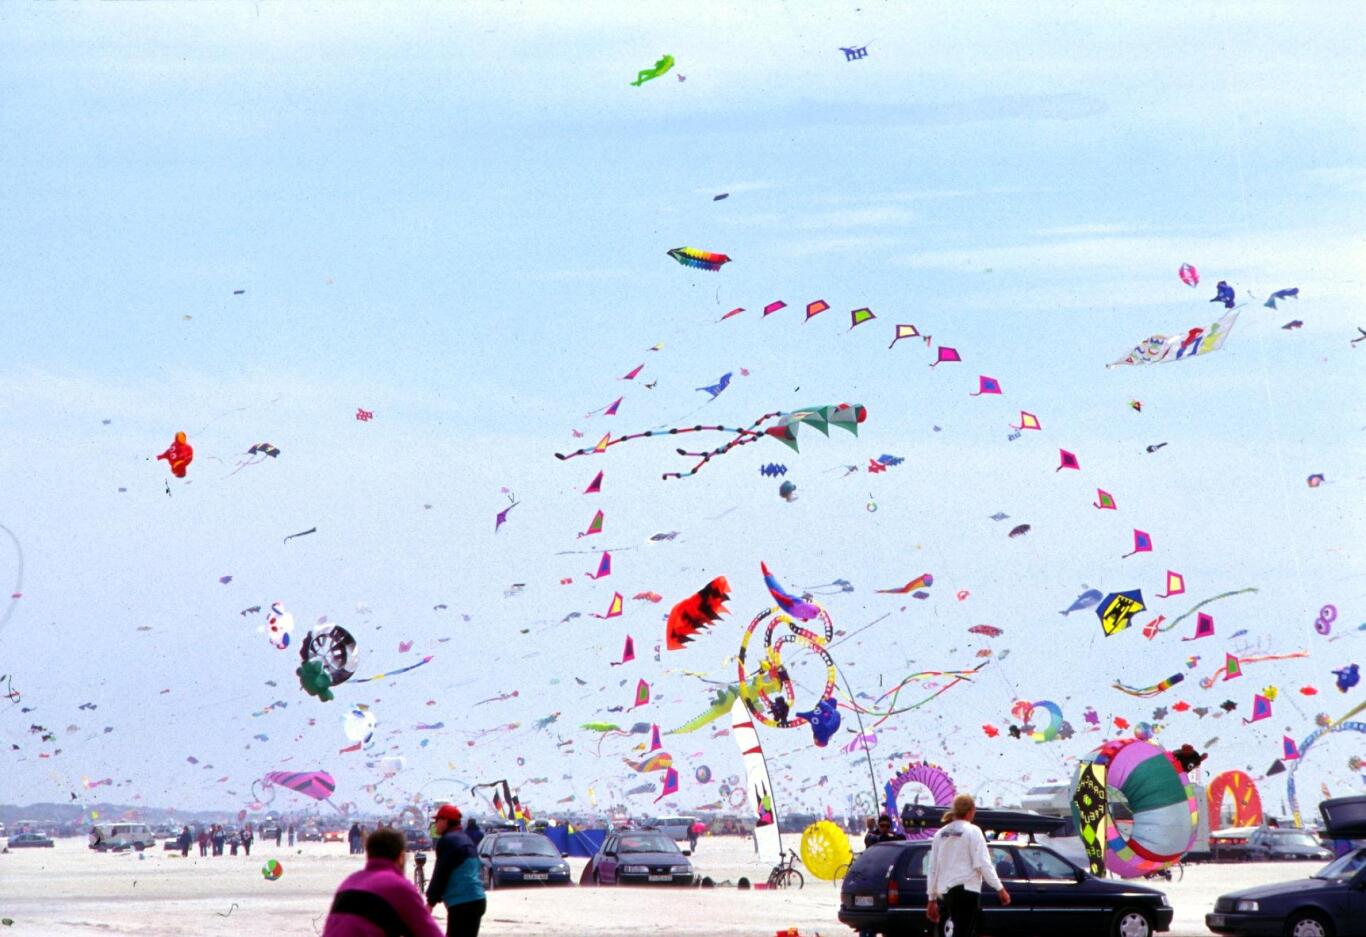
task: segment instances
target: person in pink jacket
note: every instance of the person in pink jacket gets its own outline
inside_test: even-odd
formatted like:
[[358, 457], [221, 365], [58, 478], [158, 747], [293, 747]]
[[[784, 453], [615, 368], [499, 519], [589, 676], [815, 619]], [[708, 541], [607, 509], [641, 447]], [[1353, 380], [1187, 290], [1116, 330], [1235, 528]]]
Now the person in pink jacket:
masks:
[[379, 829], [369, 835], [365, 843], [366, 867], [343, 880], [334, 899], [321, 937], [445, 937], [429, 911], [421, 894], [406, 876], [406, 841], [402, 834], [391, 829]]

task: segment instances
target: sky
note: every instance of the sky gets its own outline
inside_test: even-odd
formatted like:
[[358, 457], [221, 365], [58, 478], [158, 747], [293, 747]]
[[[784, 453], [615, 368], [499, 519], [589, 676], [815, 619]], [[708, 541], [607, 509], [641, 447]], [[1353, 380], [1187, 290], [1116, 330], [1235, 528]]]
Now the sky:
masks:
[[[23, 698], [0, 705], [7, 801], [107, 800], [235, 811], [255, 801], [251, 783], [270, 770], [328, 770], [338, 779], [337, 803], [380, 812], [506, 777], [539, 812], [623, 804], [634, 813], [715, 802], [742, 764], [728, 735], [665, 735], [682, 787], [656, 809], [633, 768], [643, 736], [598, 738], [585, 721], [682, 725], [729, 679], [749, 620], [771, 604], [760, 562], [796, 593], [843, 578], [854, 590], [815, 595], [844, 634], [829, 651], [864, 708], [911, 673], [986, 667], [974, 678], [881, 725], [871, 764], [879, 787], [910, 760], [932, 761], [988, 801], [1015, 804], [1026, 786], [1062, 778], [1122, 720], [1153, 723], [1158, 743], [1209, 751], [1204, 776], [1235, 768], [1262, 778], [1282, 746], [1366, 700], [1332, 673], [1361, 657], [1366, 604], [1361, 348], [1366, 180], [1361, 9], [1328, 7], [1307, 18], [1280, 3], [1209, 9], [1077, 3], [920, 5], [854, 1], [841, 4], [664, 4], [28, 5], [0, 7], [0, 153], [6, 353], [0, 365], [0, 525], [0, 578], [22, 595], [0, 613], [0, 669]], [[760, 730], [782, 809], [868, 809], [868, 761], [838, 751], [858, 727], [849, 710], [835, 742], [817, 749], [807, 728]], [[766, 413], [843, 402], [868, 407], [857, 436], [802, 429], [798, 454], [769, 439], [731, 451], [688, 479], [660, 479], [693, 463], [673, 451], [722, 444], [724, 435], [640, 440], [583, 459], [554, 458], [602, 437], [671, 426], [746, 425]], [[326, 704], [297, 687], [297, 640], [323, 618], [354, 632], [361, 677], [433, 660], [391, 680], [343, 684]], [[1085, 590], [1143, 590], [1149, 612], [1175, 619], [1212, 595], [1257, 588], [1209, 605], [1217, 634], [1192, 642], [1194, 616], [1150, 640], [1136, 627], [1106, 638], [1092, 610], [1059, 616]], [[1223, 350], [1185, 362], [1106, 369], [1146, 337], [1208, 326], [1223, 309], [1208, 302], [1222, 278], [1245, 305]], [[731, 583], [730, 613], [685, 650], [656, 653], [668, 608], [719, 575]], [[1344, 734], [1324, 739], [1298, 772], [1300, 791], [1360, 792], [1359, 743]], [[1015, 702], [1056, 701], [1076, 735], [1042, 744], [1008, 737]], [[820, 658], [786, 647], [802, 710], [821, 692]], [[1307, 657], [1247, 665], [1241, 681], [1199, 687], [1225, 657], [1301, 652]], [[273, 649], [258, 611], [278, 601], [296, 616], [295, 648]], [[345, 753], [344, 713], [362, 703], [377, 717], [371, 748]], [[732, 257], [718, 273], [680, 267], [666, 252], [687, 245]], [[154, 457], [185, 430], [196, 456], [184, 480]], [[1150, 685], [1179, 672], [1186, 682], [1150, 701], [1111, 688]], [[1272, 718], [1245, 725], [1255, 692], [1277, 686]], [[758, 469], [773, 461], [798, 488], [790, 504]], [[929, 571], [929, 598], [878, 594]], [[629, 82], [666, 53], [678, 64], [638, 88]], [[1160, 600], [1168, 569], [1185, 575], [1187, 594]], [[263, 441], [281, 456], [244, 468], [247, 448]], [[1152, 534], [1153, 552], [1127, 557], [1134, 527]], [[1269, 805], [1284, 802], [1284, 775], [1261, 781]], [[899, 322], [933, 338], [888, 345]], [[613, 576], [592, 581], [601, 547], [613, 552]], [[982, 374], [999, 380], [1003, 394], [971, 397]], [[906, 460], [878, 475], [865, 466], [883, 452]], [[1273, 312], [1262, 301], [1289, 286], [1302, 292]], [[902, 705], [942, 689], [942, 681], [904, 690]], [[649, 706], [630, 708], [639, 679], [654, 690]], [[1077, 454], [1080, 471], [1056, 471], [1060, 448]], [[1009, 438], [1024, 409], [1043, 427]], [[1093, 509], [1097, 487], [1114, 494], [1118, 511]], [[1328, 635], [1313, 626], [1327, 604], [1338, 613]], [[849, 311], [864, 306], [878, 318], [850, 329]], [[1176, 276], [1183, 262], [1201, 271], [1194, 290]], [[806, 323], [803, 308], [819, 298], [832, 309]], [[735, 375], [714, 402], [697, 389]], [[638, 659], [612, 668], [630, 634]], [[963, 362], [928, 367], [946, 344]], [[578, 538], [601, 508], [604, 533]], [[625, 614], [598, 620], [618, 591]]]

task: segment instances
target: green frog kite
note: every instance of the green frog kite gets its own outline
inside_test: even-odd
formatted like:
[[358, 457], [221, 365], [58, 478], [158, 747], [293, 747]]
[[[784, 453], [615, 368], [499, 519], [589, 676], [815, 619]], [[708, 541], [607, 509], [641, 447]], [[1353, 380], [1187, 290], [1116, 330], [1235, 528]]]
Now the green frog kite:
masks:
[[640, 71], [635, 81], [631, 82], [632, 86], [639, 87], [646, 81], [660, 77], [672, 69], [675, 64], [674, 58], [667, 54], [657, 61], [653, 68]]

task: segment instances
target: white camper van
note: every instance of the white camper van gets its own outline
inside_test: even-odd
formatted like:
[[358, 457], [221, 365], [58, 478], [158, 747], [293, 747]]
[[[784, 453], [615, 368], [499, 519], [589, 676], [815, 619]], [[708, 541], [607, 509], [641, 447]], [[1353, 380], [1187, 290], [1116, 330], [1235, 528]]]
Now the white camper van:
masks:
[[127, 822], [103, 824], [91, 827], [89, 848], [99, 851], [119, 851], [133, 849], [140, 851], [155, 846], [157, 838], [148, 824]]

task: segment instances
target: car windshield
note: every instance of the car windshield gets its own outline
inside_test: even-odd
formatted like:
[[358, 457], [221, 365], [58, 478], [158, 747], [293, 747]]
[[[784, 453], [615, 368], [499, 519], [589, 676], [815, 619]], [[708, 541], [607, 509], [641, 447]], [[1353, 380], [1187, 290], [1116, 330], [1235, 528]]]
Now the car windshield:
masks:
[[623, 853], [661, 853], [678, 852], [677, 847], [673, 841], [663, 834], [653, 833], [626, 834], [620, 837], [619, 850]]
[[522, 835], [518, 836], [500, 836], [495, 847], [495, 855], [502, 856], [542, 856], [559, 858], [559, 853], [549, 841], [541, 836]]
[[1366, 866], [1366, 849], [1360, 849], [1340, 857], [1316, 873], [1312, 878], [1333, 881], [1344, 881], [1353, 877]]
[[1316, 849], [1321, 848], [1317, 839], [1308, 833], [1287, 831], [1271, 833], [1271, 840], [1274, 845], [1286, 847], [1311, 848]]

